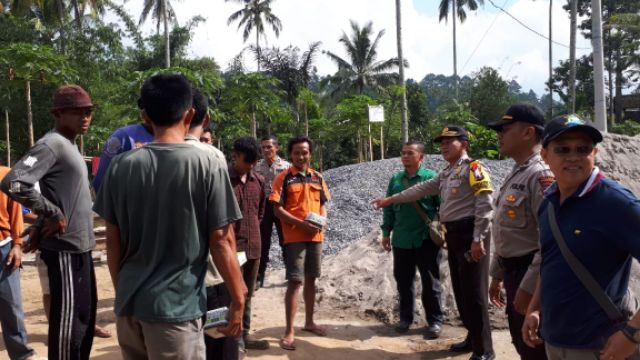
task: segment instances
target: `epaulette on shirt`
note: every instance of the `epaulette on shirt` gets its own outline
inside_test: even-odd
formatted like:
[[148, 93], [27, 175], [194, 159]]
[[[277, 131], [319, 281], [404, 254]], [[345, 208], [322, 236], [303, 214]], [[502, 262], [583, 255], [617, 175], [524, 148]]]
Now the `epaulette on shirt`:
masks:
[[471, 160], [469, 163], [469, 183], [472, 189], [475, 196], [476, 196], [483, 192], [488, 191], [490, 192], [493, 191], [491, 184], [490, 178], [488, 173], [479, 160]]

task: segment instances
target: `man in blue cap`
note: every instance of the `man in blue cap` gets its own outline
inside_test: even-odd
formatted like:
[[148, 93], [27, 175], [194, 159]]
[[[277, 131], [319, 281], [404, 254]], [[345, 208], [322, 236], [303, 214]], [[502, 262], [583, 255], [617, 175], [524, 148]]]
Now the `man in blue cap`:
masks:
[[[548, 188], [538, 212], [540, 230], [541, 262], [540, 277], [522, 329], [524, 341], [531, 346], [541, 344], [543, 337], [548, 359], [626, 359], [636, 353], [640, 342], [640, 317], [635, 308], [627, 307], [626, 315], [619, 309], [627, 298], [632, 258], [640, 259], [640, 242], [637, 238], [640, 231], [640, 202], [630, 191], [608, 178], [595, 166], [596, 144], [603, 140], [601, 133], [589, 122], [573, 114], [555, 118], [545, 127], [541, 154], [555, 175], [556, 182]], [[617, 312], [619, 316], [611, 316]]]

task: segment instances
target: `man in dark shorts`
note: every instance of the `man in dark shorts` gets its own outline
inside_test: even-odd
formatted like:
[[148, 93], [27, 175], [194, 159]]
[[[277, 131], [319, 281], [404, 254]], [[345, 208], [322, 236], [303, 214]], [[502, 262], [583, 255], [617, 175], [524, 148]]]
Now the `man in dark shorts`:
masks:
[[326, 336], [326, 330], [313, 321], [316, 289], [315, 281], [320, 276], [323, 234], [322, 224], [317, 221], [308, 221], [309, 216], [322, 217], [327, 218], [325, 203], [330, 200], [330, 194], [325, 181], [320, 173], [310, 168], [310, 161], [313, 148], [313, 142], [308, 137], [297, 137], [290, 140], [288, 144], [288, 150], [293, 166], [278, 175], [274, 180], [269, 201], [275, 205], [275, 213], [282, 222], [284, 237], [286, 275], [288, 282], [285, 298], [286, 324], [285, 334], [280, 340], [280, 347], [286, 350], [295, 350], [294, 327], [294, 320], [297, 309], [297, 303], [300, 289], [304, 285], [303, 292], [305, 307], [305, 325], [302, 330], [311, 332], [320, 336]]

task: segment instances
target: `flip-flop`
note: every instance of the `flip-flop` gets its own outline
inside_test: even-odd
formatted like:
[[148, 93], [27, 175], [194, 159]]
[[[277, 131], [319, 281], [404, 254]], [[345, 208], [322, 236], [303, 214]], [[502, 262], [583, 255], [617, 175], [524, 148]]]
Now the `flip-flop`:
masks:
[[321, 337], [327, 336], [327, 332], [324, 328], [318, 326], [311, 328], [307, 328], [307, 327], [300, 329], [303, 331], [310, 332], [318, 336], [323, 336]]
[[94, 331], [94, 335], [95, 337], [104, 338], [111, 338], [112, 336], [112, 334], [108, 329], [96, 326]]
[[281, 338], [279, 342], [280, 347], [285, 350], [293, 351], [296, 350], [295, 341], [296, 340], [294, 340], [290, 342], [284, 338]]

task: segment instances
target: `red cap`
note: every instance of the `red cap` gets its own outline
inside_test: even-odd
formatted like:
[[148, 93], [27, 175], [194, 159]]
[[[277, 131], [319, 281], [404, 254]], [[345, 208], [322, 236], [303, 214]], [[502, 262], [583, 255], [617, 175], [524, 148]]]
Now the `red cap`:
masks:
[[53, 97], [51, 110], [59, 110], [69, 108], [88, 108], [94, 106], [90, 96], [83, 88], [77, 85], [63, 85], [56, 90]]

